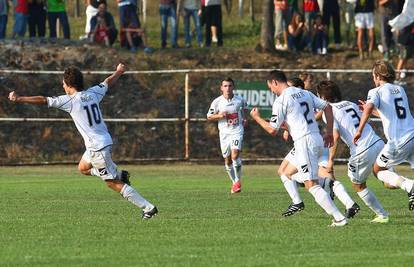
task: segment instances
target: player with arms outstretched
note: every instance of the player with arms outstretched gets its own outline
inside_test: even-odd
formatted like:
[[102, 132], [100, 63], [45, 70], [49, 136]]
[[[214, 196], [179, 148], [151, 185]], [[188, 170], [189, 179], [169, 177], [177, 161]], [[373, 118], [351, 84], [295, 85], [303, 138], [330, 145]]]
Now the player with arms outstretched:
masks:
[[63, 80], [63, 88], [66, 94], [55, 97], [33, 96], [20, 96], [14, 91], [10, 92], [9, 96], [9, 100], [16, 103], [23, 103], [45, 105], [49, 107], [57, 108], [70, 114], [79, 132], [84, 140], [86, 149], [79, 163], [78, 168], [80, 172], [86, 175], [92, 175], [100, 177], [107, 185], [111, 189], [119, 193], [130, 202], [142, 209], [142, 219], [149, 219], [156, 215], [158, 211], [156, 207], [141, 196], [134, 188], [130, 186], [128, 171], [118, 171], [116, 165], [112, 160], [111, 152], [113, 143], [103, 119], [99, 104], [105, 95], [109, 87], [112, 87], [119, 78], [125, 71], [125, 65], [119, 64], [113, 74], [108, 77], [101, 83], [86, 90], [84, 89], [83, 80], [83, 76], [80, 70], [75, 67], [69, 67], [65, 69]]

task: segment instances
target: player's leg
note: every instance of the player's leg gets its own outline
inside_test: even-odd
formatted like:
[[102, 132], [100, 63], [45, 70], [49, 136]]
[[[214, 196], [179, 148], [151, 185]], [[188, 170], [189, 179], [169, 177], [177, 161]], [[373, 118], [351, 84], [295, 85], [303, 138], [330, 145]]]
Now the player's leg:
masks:
[[224, 160], [225, 170], [233, 185], [236, 182], [235, 177], [234, 170], [232, 166], [231, 157], [231, 152], [230, 139], [228, 135], [220, 133], [220, 144], [222, 155]]
[[389, 220], [388, 214], [383, 207], [376, 197], [374, 193], [368, 188], [367, 187], [365, 182], [360, 184], [356, 183], [353, 182], [352, 185], [357, 194], [366, 205], [368, 207], [376, 214], [376, 216], [372, 221], [372, 222], [379, 223], [387, 223]]
[[231, 136], [231, 140], [230, 147], [231, 152], [232, 166], [234, 174], [235, 181], [232, 187], [231, 193], [236, 193], [241, 192], [241, 188], [242, 166], [242, 161], [240, 155], [241, 147], [242, 149], [243, 135], [241, 134], [236, 134]]
[[289, 162], [288, 158], [292, 161], [295, 160], [288, 155], [292, 155], [290, 151], [289, 153], [282, 162], [281, 166], [279, 167], [278, 172], [284, 187], [290, 197], [292, 202], [286, 210], [286, 211], [282, 213], [282, 216], [286, 216], [285, 217], [293, 215], [297, 212], [302, 211], [305, 207], [304, 203], [299, 193], [296, 180], [299, 177], [296, 177], [298, 173], [296, 166]]

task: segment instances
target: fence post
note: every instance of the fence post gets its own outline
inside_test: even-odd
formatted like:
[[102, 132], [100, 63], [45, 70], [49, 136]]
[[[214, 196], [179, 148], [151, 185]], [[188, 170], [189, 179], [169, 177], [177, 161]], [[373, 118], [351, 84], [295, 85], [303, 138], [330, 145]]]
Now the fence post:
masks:
[[327, 72], [326, 75], [327, 80], [331, 80], [331, 77], [330, 72]]
[[184, 158], [185, 160], [189, 160], [189, 75], [190, 74], [186, 73], [185, 78], [185, 130], [184, 134], [185, 138], [185, 153]]

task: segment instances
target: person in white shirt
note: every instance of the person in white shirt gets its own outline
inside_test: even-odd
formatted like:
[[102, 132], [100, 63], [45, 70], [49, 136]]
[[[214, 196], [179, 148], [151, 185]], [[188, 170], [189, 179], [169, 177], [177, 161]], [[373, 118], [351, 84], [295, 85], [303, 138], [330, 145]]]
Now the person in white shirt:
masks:
[[84, 90], [82, 71], [75, 67], [69, 67], [65, 69], [63, 80], [63, 88], [66, 94], [55, 97], [33, 96], [20, 96], [14, 91], [10, 92], [9, 96], [9, 100], [13, 102], [44, 105], [62, 110], [69, 113], [84, 141], [86, 150], [81, 159], [78, 166], [79, 171], [84, 174], [97, 176], [106, 182], [107, 186], [113, 190], [119, 193], [130, 202], [142, 210], [142, 219], [149, 219], [156, 215], [158, 211], [156, 207], [141, 196], [134, 188], [130, 186], [128, 171], [118, 171], [116, 165], [112, 160], [111, 152], [113, 143], [103, 119], [99, 104], [105, 95], [109, 87], [112, 87], [119, 78], [125, 71], [125, 65], [119, 64], [113, 74], [108, 77], [101, 83], [86, 90]]
[[373, 168], [375, 176], [384, 183], [387, 188], [400, 188], [408, 193], [408, 204], [409, 210], [414, 210], [414, 184], [413, 180], [399, 175], [391, 168], [403, 162], [409, 162], [414, 169], [414, 120], [411, 114], [407, 96], [403, 87], [393, 84], [396, 76], [395, 71], [389, 62], [381, 60], [375, 62], [373, 66], [372, 77], [376, 87], [368, 92], [367, 102], [361, 101], [363, 112], [358, 129], [353, 138], [353, 143], [359, 145], [365, 128], [371, 114], [378, 115], [382, 122], [384, 132], [387, 142], [377, 158]]
[[[348, 220], [338, 209], [326, 191], [322, 189], [318, 182], [318, 160], [322, 153], [324, 145], [324, 140], [326, 146], [331, 147], [333, 139], [332, 134], [333, 118], [331, 106], [325, 101], [317, 97], [310, 92], [297, 88], [288, 86], [285, 74], [281, 71], [277, 70], [273, 70], [269, 74], [267, 85], [272, 92], [279, 96], [273, 103], [271, 120], [268, 122], [261, 117], [258, 108], [253, 108], [250, 113], [253, 119], [267, 132], [272, 135], [276, 135], [280, 128], [288, 129], [294, 142], [295, 154], [295, 164], [300, 173], [300, 182], [304, 183], [306, 188], [313, 196], [315, 200], [328, 214], [333, 216], [333, 220], [331, 226], [343, 226], [347, 224]], [[313, 110], [318, 109], [322, 110], [327, 118], [327, 129], [323, 141], [318, 129]]]
[[367, 187], [366, 182], [378, 155], [384, 146], [383, 140], [377, 135], [368, 123], [363, 131], [357, 147], [353, 142], [353, 137], [359, 126], [362, 113], [359, 109], [357, 104], [347, 101], [343, 101], [339, 87], [333, 81], [321, 81], [316, 88], [317, 93], [319, 97], [329, 102], [333, 110], [334, 121], [333, 130], [334, 144], [329, 150], [328, 172], [334, 173], [334, 159], [336, 152], [337, 145], [340, 138], [350, 148], [350, 157], [348, 161], [348, 176], [352, 183], [354, 189], [363, 201], [377, 216], [370, 222], [379, 223], [389, 223], [388, 213], [384, 209], [372, 191]]
[[225, 164], [225, 169], [229, 176], [232, 182], [231, 193], [237, 193], [241, 192], [241, 177], [242, 161], [240, 155], [243, 139], [244, 129], [247, 125], [247, 120], [245, 114], [247, 107], [246, 101], [240, 96], [233, 94], [234, 82], [230, 77], [222, 80], [220, 89], [223, 94], [212, 101], [207, 116], [208, 121], [218, 121], [218, 125], [221, 149]]

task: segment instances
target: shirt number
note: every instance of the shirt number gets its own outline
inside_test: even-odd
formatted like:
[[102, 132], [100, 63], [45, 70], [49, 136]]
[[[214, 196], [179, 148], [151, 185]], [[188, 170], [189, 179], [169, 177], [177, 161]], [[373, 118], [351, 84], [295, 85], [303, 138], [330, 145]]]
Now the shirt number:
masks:
[[101, 117], [99, 109], [97, 104], [95, 103], [90, 106], [85, 106], [83, 107], [87, 114], [88, 120], [90, 126], [93, 126], [93, 122], [95, 122], [95, 124], [100, 124], [101, 122]]
[[306, 122], [309, 124], [313, 123], [313, 120], [312, 119], [308, 119], [308, 117], [310, 110], [308, 103], [304, 102], [301, 102], [300, 105], [305, 108], [304, 115]]
[[403, 102], [403, 99], [401, 98], [395, 98], [394, 101], [397, 117], [400, 119], [405, 119], [406, 117], [406, 109], [402, 106], [400, 106], [401, 102]]

